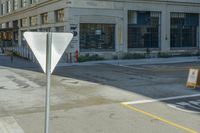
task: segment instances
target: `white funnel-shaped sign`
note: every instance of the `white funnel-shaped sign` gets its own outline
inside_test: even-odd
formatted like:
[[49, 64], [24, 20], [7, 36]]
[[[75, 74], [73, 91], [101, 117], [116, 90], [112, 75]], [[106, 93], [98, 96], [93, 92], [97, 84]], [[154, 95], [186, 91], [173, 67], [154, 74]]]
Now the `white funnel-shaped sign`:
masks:
[[[45, 74], [46, 72], [46, 63], [47, 49], [46, 51], [47, 43], [47, 32], [26, 32], [25, 31], [24, 36], [28, 43], [35, 56], [42, 68], [44, 72]], [[52, 73], [55, 67], [62, 56], [65, 50], [68, 46], [73, 37], [73, 34], [71, 33], [51, 33], [52, 37], [51, 42], [52, 43], [51, 46], [52, 46], [51, 51], [51, 73]]]

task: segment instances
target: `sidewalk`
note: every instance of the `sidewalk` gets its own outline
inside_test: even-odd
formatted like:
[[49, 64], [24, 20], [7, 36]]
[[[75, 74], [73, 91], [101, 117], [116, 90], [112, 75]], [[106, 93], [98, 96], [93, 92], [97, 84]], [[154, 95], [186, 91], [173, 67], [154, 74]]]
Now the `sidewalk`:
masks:
[[140, 59], [123, 60], [110, 60], [98, 61], [94, 61], [79, 63], [59, 63], [58, 66], [74, 66], [78, 65], [82, 66], [89, 65], [104, 64], [117, 65], [146, 65], [161, 64], [165, 64], [180, 63], [191, 62], [195, 62], [200, 61], [197, 56], [192, 56], [194, 57], [178, 57], [162, 58], [156, 58]]
[[[141, 59], [123, 60], [110, 60], [96, 61], [92, 61], [80, 63], [59, 63], [58, 65], [59, 67], [68, 66], [87, 66], [101, 64], [119, 65], [126, 65], [124, 66], [133, 65], [145, 65], [162, 64], [180, 63], [189, 62], [195, 62], [200, 61], [197, 56], [193, 56], [195, 57], [179, 57], [161, 58], [155, 58]], [[10, 62], [10, 58], [9, 56], [1, 55], [0, 58], [0, 66], [12, 67], [19, 68], [38, 68], [40, 64], [34, 63], [30, 61], [15, 57], [13, 63]]]

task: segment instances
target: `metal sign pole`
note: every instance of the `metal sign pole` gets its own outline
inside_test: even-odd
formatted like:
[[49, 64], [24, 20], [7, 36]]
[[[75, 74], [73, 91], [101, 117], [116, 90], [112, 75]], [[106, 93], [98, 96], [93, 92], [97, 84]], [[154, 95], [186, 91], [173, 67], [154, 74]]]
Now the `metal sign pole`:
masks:
[[[73, 34], [71, 33], [54, 33], [50, 32], [46, 33], [38, 32], [25, 32], [24, 35], [30, 47], [37, 59], [43, 70], [46, 74], [46, 82], [47, 84], [46, 89], [45, 108], [45, 122], [44, 133], [49, 133], [49, 129], [50, 107], [50, 99], [51, 79], [51, 74], [62, 56], [62, 55], [69, 44], [73, 37]], [[41, 43], [45, 44], [46, 42], [46, 46], [42, 46], [41, 48]]]
[[52, 41], [52, 35], [51, 33], [47, 33], [47, 42], [46, 46], [47, 44], [46, 51], [47, 54], [46, 59], [46, 80], [47, 84], [46, 89], [46, 99], [45, 103], [46, 101], [45, 105], [46, 109], [45, 110], [45, 133], [49, 133], [49, 125], [50, 109], [50, 97], [51, 81], [51, 49], [52, 45], [51, 47]]

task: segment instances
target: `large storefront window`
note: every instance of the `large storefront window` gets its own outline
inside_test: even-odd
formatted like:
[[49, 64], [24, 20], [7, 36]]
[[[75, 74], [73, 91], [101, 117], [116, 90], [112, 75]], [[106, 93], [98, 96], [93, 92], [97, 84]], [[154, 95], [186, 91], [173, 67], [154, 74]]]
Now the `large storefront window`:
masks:
[[80, 24], [80, 47], [81, 51], [97, 51], [114, 50], [115, 48], [115, 24], [93, 24], [84, 23]]
[[159, 48], [160, 40], [160, 12], [141, 11], [129, 11], [128, 14], [128, 48]]
[[198, 28], [199, 24], [199, 19], [198, 14], [186, 13], [171, 13], [171, 46], [172, 48], [181, 47], [196, 47], [197, 45]]

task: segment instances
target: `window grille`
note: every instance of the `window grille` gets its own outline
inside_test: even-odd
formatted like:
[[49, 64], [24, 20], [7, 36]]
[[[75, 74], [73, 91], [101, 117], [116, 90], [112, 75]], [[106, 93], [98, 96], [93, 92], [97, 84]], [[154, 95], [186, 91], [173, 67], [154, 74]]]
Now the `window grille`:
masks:
[[199, 18], [198, 14], [188, 13], [171, 13], [171, 20], [170, 37], [171, 35], [170, 43], [172, 48], [179, 47], [196, 47], [198, 42], [197, 41], [199, 22]]
[[80, 24], [80, 47], [81, 51], [107, 51], [114, 50], [115, 48], [115, 24], [99, 24], [87, 23], [84, 23]]
[[160, 40], [160, 12], [141, 11], [128, 11], [128, 48], [159, 48]]

